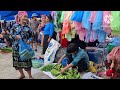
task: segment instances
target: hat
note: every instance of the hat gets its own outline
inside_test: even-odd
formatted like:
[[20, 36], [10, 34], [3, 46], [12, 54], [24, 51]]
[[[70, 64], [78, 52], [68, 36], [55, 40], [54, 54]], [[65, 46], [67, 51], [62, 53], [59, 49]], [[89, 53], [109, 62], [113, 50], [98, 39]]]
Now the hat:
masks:
[[35, 12], [34, 14], [33, 12], [32, 17], [37, 17], [38, 16]]

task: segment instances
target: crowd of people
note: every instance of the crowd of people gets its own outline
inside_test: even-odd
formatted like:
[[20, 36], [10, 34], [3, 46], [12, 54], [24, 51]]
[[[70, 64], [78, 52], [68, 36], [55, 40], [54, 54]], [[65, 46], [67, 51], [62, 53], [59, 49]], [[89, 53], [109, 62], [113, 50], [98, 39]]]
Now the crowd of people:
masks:
[[[19, 11], [17, 17], [17, 23], [10, 24], [10, 27], [5, 27], [0, 30], [0, 43], [5, 43], [8, 47], [12, 47], [13, 49], [13, 67], [20, 72], [20, 76], [19, 79], [21, 79], [25, 78], [23, 71], [24, 68], [26, 70], [28, 74], [30, 79], [33, 79], [31, 72], [32, 63], [31, 58], [24, 61], [22, 61], [19, 54], [19, 50], [20, 46], [19, 47], [20, 42], [19, 41], [21, 40], [25, 43], [23, 44], [27, 44], [31, 45], [32, 49], [36, 52], [38, 51], [38, 43], [40, 43], [40, 44], [43, 48], [42, 54], [45, 54], [45, 52], [51, 39], [56, 39], [56, 34], [54, 28], [53, 19], [51, 15], [41, 15], [41, 16], [40, 20], [37, 19], [38, 15], [35, 13], [33, 13], [31, 17], [33, 19], [29, 20], [28, 15], [26, 11]], [[61, 73], [64, 73], [66, 69], [70, 68], [71, 67], [76, 68], [77, 65], [78, 71], [79, 72], [83, 72], [89, 69], [89, 57], [85, 49], [88, 46], [95, 46], [98, 44], [95, 44], [100, 42], [96, 41], [93, 43], [86, 44], [85, 42], [78, 40], [75, 37], [75, 40], [72, 40], [67, 47], [67, 49], [63, 56], [59, 59], [58, 64], [62, 64], [64, 67], [61, 71]], [[119, 57], [120, 55], [120, 48], [119, 46], [115, 46], [117, 47], [109, 52], [111, 52], [107, 57], [109, 65], [110, 63], [110, 68], [113, 69], [113, 67], [116, 71], [120, 63], [119, 61], [120, 61]], [[79, 37], [78, 38], [79, 40]]]

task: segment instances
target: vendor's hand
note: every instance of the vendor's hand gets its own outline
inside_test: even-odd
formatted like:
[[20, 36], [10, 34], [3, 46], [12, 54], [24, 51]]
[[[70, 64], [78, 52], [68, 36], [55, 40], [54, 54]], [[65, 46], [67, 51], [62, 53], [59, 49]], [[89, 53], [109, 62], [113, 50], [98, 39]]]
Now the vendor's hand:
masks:
[[112, 63], [110, 67], [112, 70], [114, 68], [114, 64]]
[[65, 71], [65, 69], [63, 67], [61, 70], [62, 75]]
[[18, 35], [15, 37], [19, 40], [20, 39], [20, 35]]
[[57, 64], [58, 65], [60, 65], [59, 61]]

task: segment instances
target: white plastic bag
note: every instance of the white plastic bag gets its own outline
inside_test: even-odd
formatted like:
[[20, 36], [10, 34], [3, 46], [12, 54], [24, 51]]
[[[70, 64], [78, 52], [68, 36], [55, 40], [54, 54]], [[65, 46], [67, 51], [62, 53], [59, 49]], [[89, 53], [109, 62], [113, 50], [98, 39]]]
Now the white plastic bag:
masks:
[[60, 46], [60, 45], [56, 40], [52, 39], [51, 40], [45, 53], [44, 58], [44, 65], [47, 65], [53, 63], [53, 62], [55, 58], [56, 53]]
[[84, 74], [83, 73], [82, 79], [104, 79], [102, 78], [97, 76], [91, 72], [89, 72]]

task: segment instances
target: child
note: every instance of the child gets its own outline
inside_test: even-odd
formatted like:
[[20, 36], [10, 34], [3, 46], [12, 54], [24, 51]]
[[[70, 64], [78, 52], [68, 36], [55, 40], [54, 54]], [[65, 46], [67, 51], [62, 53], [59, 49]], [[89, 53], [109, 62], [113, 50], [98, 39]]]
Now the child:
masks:
[[64, 71], [71, 67], [76, 66], [78, 67], [78, 72], [82, 72], [88, 70], [89, 66], [89, 58], [86, 52], [82, 49], [77, 46], [77, 44], [73, 43], [72, 43], [68, 45], [66, 53], [62, 56], [58, 62], [59, 65], [62, 61], [63, 59], [64, 61], [64, 57], [65, 58], [67, 54], [72, 54], [73, 61], [62, 69], [61, 68], [61, 73], [62, 73], [66, 72]]

